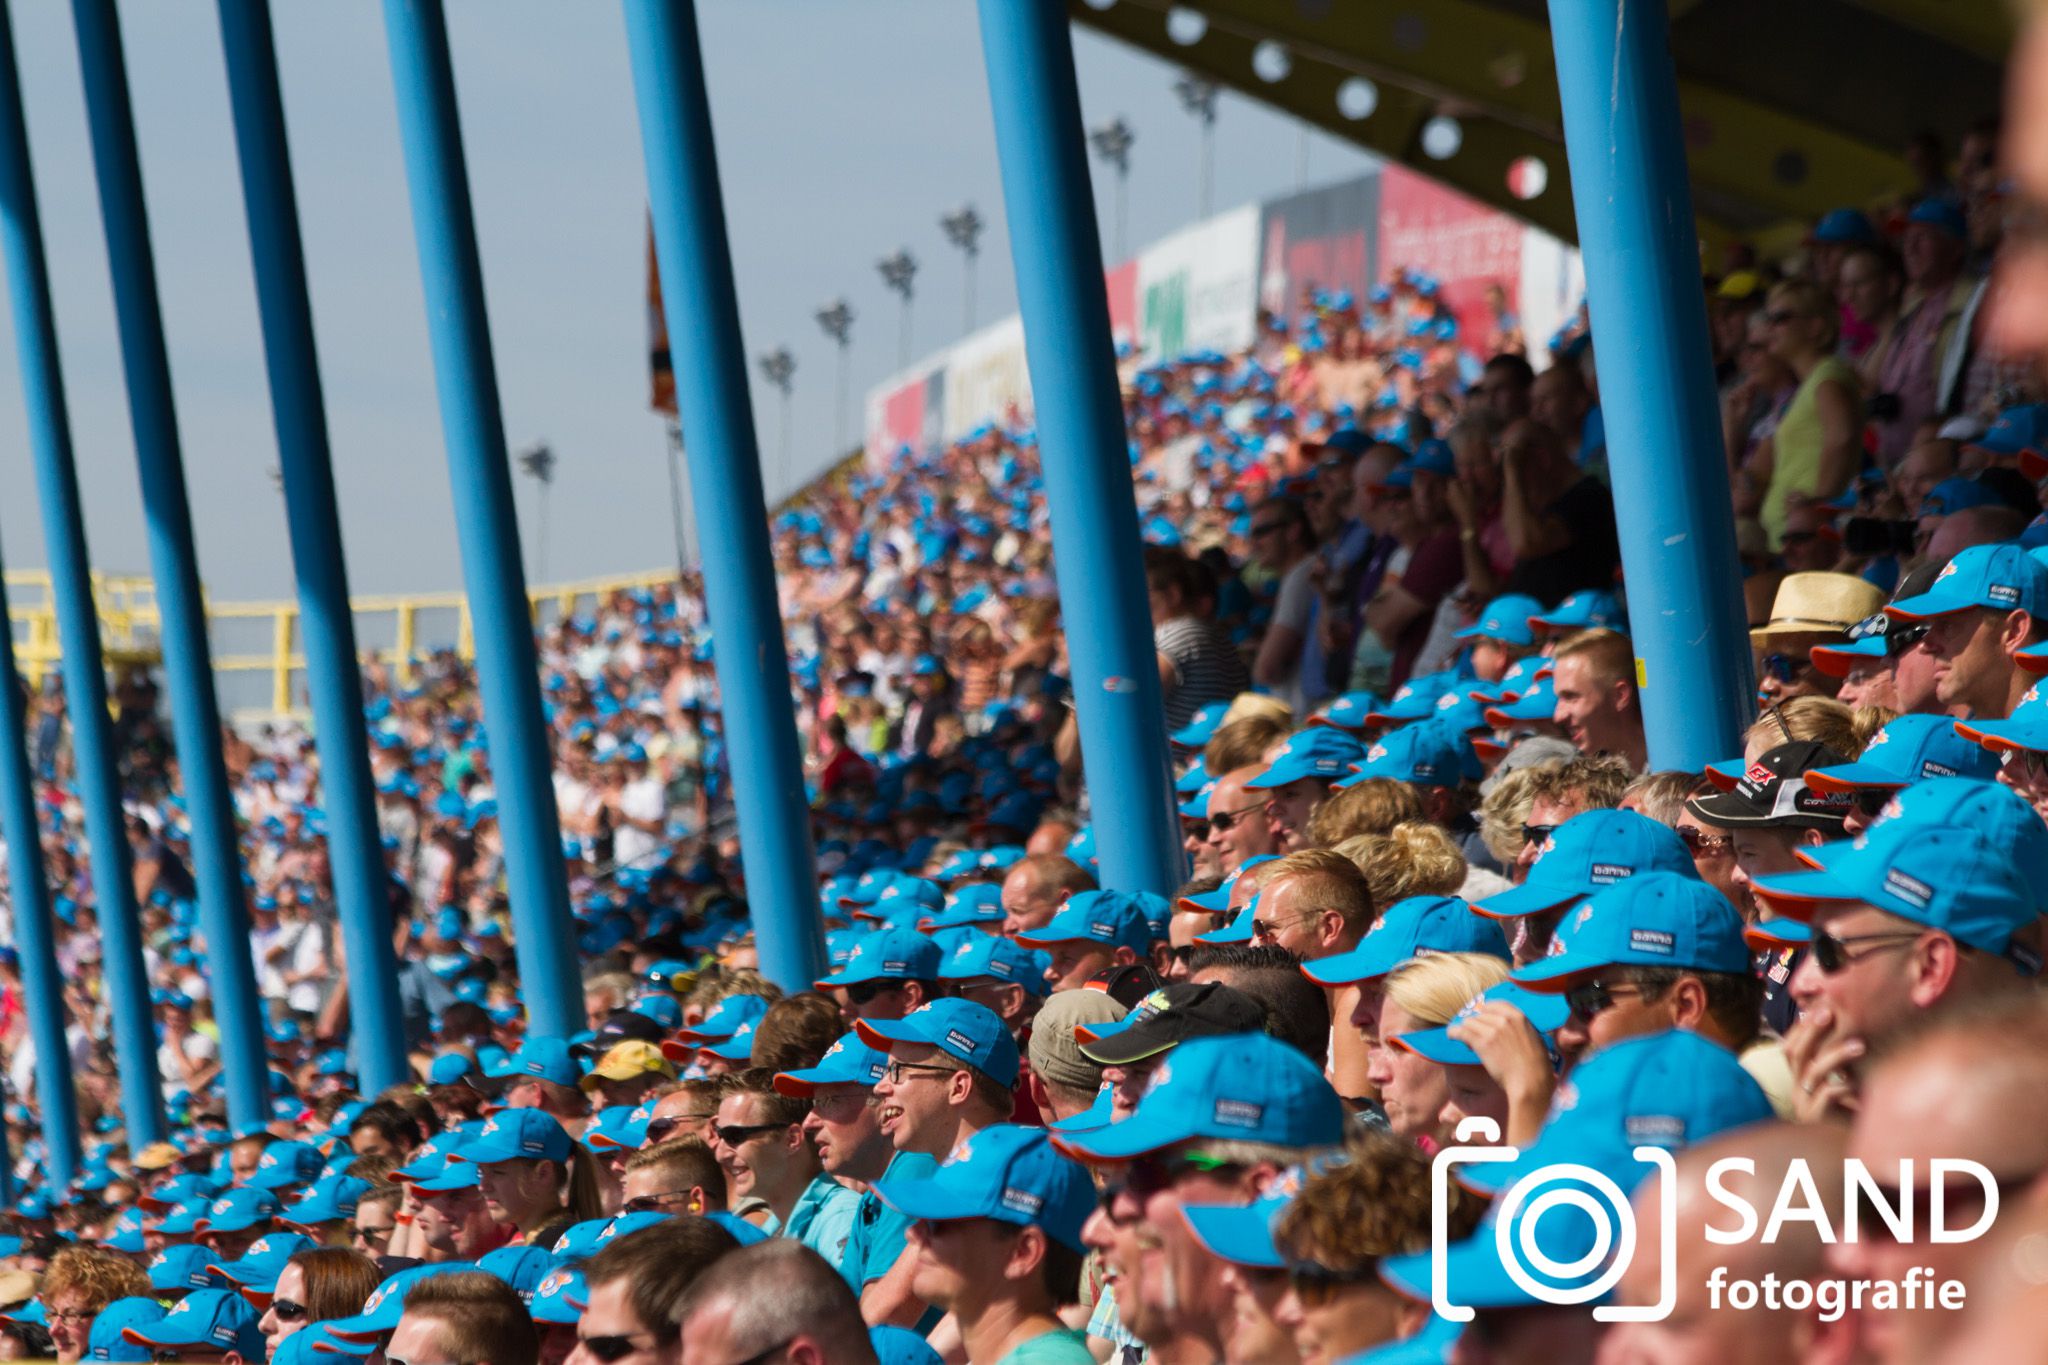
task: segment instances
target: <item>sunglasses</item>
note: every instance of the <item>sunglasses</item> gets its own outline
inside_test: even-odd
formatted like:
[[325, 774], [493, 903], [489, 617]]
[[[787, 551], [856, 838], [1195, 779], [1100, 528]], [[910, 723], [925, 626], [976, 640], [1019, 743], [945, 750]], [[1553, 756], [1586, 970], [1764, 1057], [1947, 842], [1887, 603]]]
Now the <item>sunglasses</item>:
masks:
[[631, 1213], [663, 1212], [671, 1201], [686, 1201], [689, 1197], [690, 1191], [672, 1191], [664, 1193], [638, 1196], [625, 1200], [622, 1206], [622, 1212]]
[[858, 1005], [867, 1005], [886, 992], [900, 990], [903, 982], [891, 980], [874, 980], [850, 984], [842, 988], [846, 991], [849, 1002]]
[[667, 1116], [654, 1119], [648, 1124], [646, 1132], [646, 1144], [651, 1145], [664, 1141], [686, 1123], [707, 1123], [715, 1119], [715, 1112], [708, 1113]]
[[1242, 1163], [1201, 1153], [1184, 1153], [1168, 1157], [1146, 1156], [1133, 1161], [1128, 1169], [1122, 1186], [1139, 1199], [1170, 1188], [1188, 1174], [1229, 1174], [1242, 1169]]
[[297, 1322], [306, 1317], [309, 1310], [305, 1304], [284, 1298], [273, 1297], [270, 1307], [272, 1312], [280, 1322]]
[[1761, 663], [1762, 670], [1770, 678], [1782, 684], [1789, 684], [1794, 680], [1804, 663], [1782, 652], [1773, 652], [1763, 656]]
[[735, 1148], [757, 1137], [786, 1129], [791, 1125], [780, 1123], [764, 1123], [747, 1125], [714, 1125], [712, 1130], [718, 1142], [730, 1148]]
[[[640, 1333], [578, 1337], [578, 1345], [596, 1359], [603, 1362], [615, 1362], [639, 1349], [634, 1340]], [[661, 1339], [653, 1333], [644, 1333], [657, 1340]], [[387, 1361], [393, 1359], [387, 1354]]]
[[1211, 811], [1208, 818], [1210, 829], [1217, 832], [1224, 832], [1229, 830], [1245, 816], [1254, 812], [1263, 812], [1268, 804], [1264, 801], [1222, 812]]
[[1640, 987], [1628, 985], [1610, 985], [1595, 981], [1572, 988], [1565, 993], [1565, 999], [1572, 1017], [1582, 1022], [1589, 1021], [1612, 1007], [1617, 999], [1632, 996], [1640, 998], [1645, 994]]
[[1705, 855], [1719, 854], [1731, 851], [1734, 843], [1732, 836], [1709, 834], [1693, 826], [1679, 826], [1675, 831], [1690, 853], [1695, 858]]
[[1924, 931], [1894, 931], [1861, 935], [1838, 936], [1823, 930], [1813, 932], [1810, 948], [1813, 959], [1823, 973], [1833, 975], [1880, 950], [1875, 946], [1865, 953], [1851, 953], [1850, 946], [1862, 944], [1898, 946], [1919, 939]]
[[1538, 846], [1550, 839], [1557, 827], [1555, 824], [1535, 824], [1523, 823], [1522, 832], [1525, 843]]

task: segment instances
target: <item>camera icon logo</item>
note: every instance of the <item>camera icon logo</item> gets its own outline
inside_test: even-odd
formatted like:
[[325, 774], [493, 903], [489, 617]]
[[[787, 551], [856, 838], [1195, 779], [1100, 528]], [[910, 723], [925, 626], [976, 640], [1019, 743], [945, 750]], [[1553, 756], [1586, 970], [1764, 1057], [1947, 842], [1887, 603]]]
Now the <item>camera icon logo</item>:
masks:
[[[1575, 1162], [1550, 1162], [1522, 1173], [1498, 1193], [1495, 1206], [1474, 1237], [1491, 1239], [1500, 1267], [1518, 1289], [1543, 1305], [1576, 1306], [1601, 1298], [1613, 1289], [1639, 1252], [1638, 1230], [1629, 1195], [1609, 1172]], [[1468, 1118], [1458, 1125], [1455, 1145], [1440, 1150], [1432, 1162], [1431, 1300], [1436, 1315], [1454, 1322], [1471, 1322], [1474, 1308], [1451, 1302], [1447, 1216], [1449, 1184], [1453, 1167], [1518, 1162], [1523, 1152], [1515, 1146], [1462, 1144], [1499, 1142], [1499, 1128], [1490, 1118]], [[1644, 1306], [1595, 1305], [1591, 1315], [1600, 1322], [1659, 1321], [1669, 1316], [1675, 1304], [1675, 1166], [1671, 1153], [1656, 1146], [1636, 1146], [1630, 1155], [1649, 1170], [1644, 1179], [1655, 1181], [1659, 1215], [1657, 1302]], [[1544, 1236], [1545, 1219], [1551, 1220], [1552, 1234]]]

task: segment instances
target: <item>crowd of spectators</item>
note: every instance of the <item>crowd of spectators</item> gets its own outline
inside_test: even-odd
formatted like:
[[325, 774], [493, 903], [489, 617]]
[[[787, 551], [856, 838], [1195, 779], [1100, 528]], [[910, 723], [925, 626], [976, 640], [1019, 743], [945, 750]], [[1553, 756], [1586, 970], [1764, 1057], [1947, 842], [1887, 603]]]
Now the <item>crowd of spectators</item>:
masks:
[[[171, 1141], [126, 1141], [100, 978], [99, 914], [60, 688], [34, 697], [30, 738], [87, 1152], [71, 1188], [48, 1183], [17, 964], [0, 956], [0, 1030], [16, 1198], [0, 1241], [0, 1357], [427, 1365], [1180, 1361], [1917, 1361], [2027, 1321], [2048, 1156], [2048, 1037], [2037, 892], [2048, 876], [2048, 576], [2048, 424], [2028, 357], [1999, 349], [1989, 268], [2024, 201], [1998, 180], [1988, 127], [1897, 204], [1827, 214], [1795, 257], [1705, 279], [1759, 698], [1743, 752], [1698, 773], [1649, 766], [1593, 343], [1584, 316], [1532, 349], [1499, 300], [1490, 336], [1465, 337], [1436, 280], [1405, 270], [1361, 295], [1310, 289], [1244, 353], [1129, 359], [1123, 373], [1129, 451], [1189, 878], [1171, 897], [1100, 883], [1033, 429], [1014, 411], [938, 450], [882, 452], [816, 488], [772, 523], [832, 967], [803, 990], [758, 975], [700, 582], [618, 592], [539, 631], [588, 1028], [571, 1040], [527, 1035], [505, 892], [496, 792], [472, 669], [451, 653], [368, 668], [368, 713], [413, 1084], [359, 1095], [314, 747], [287, 721], [227, 736], [270, 1055], [273, 1122], [230, 1132], [174, 756], [146, 673], [118, 680], [115, 715]], [[1944, 1190], [1985, 1215], [1979, 1238], [1834, 1241], [1811, 1219], [1734, 1247], [1713, 1240], [1711, 1195], [1769, 1208], [1796, 1171], [1818, 1208], [1840, 1208], [1848, 1157], [1905, 1201], [1939, 1157], [1989, 1174]], [[1630, 1191], [1645, 1145], [1676, 1159], [1635, 1195], [1643, 1238], [1603, 1293], [1670, 1312], [1612, 1326], [1517, 1279], [1512, 1248], [1541, 1252], [1567, 1286], [1614, 1259], [1588, 1227], [1500, 1197], [1517, 1177], [1569, 1160]], [[1477, 1310], [1464, 1327], [1433, 1310], [1432, 1215], [1449, 1299]], [[1723, 1300], [1734, 1283], [1806, 1286], [1805, 1302]], [[1451, 1147], [1483, 1155], [1445, 1185], [1430, 1162]], [[1934, 1290], [1967, 1281], [1964, 1314]]]

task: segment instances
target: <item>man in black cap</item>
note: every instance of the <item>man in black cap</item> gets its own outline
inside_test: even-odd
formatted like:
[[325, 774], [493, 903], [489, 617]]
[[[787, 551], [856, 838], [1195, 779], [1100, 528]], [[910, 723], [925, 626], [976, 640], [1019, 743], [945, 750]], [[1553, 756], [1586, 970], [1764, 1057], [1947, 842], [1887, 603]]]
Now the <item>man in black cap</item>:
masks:
[[[1732, 790], [1689, 800], [1686, 809], [1703, 824], [1729, 831], [1735, 863], [1732, 880], [1744, 919], [1753, 925], [1760, 915], [1751, 890], [1757, 878], [1806, 869], [1796, 851], [1844, 837], [1844, 823], [1857, 796], [1849, 792], [1825, 793], [1807, 785], [1804, 774], [1822, 766], [1845, 764], [1850, 760], [1819, 741], [1799, 741], [1778, 745], [1751, 762]], [[1763, 1019], [1769, 1028], [1782, 1035], [1798, 1016], [1788, 988], [1801, 951], [1777, 946], [1762, 951], [1758, 965], [1764, 980]]]
[[1121, 1021], [1079, 1026], [1074, 1030], [1082, 1055], [1103, 1066], [1103, 1080], [1111, 1089], [1111, 1114], [1104, 1118], [1123, 1119], [1134, 1110], [1155, 1069], [1173, 1047], [1191, 1038], [1265, 1031], [1266, 1011], [1258, 1001], [1239, 991], [1217, 983], [1180, 983], [1168, 984], [1145, 997]]

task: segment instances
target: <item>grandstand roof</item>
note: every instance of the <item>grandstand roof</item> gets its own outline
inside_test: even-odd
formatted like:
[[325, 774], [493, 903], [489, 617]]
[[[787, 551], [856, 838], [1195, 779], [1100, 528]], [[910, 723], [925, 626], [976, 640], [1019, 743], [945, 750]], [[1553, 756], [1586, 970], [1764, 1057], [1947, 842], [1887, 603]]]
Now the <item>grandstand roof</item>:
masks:
[[[1869, 204], [1907, 187], [1903, 145], [1924, 127], [1939, 131], [1951, 147], [1971, 122], [1998, 109], [2015, 20], [2006, 0], [1671, 0], [1672, 38], [1702, 239], [1711, 248], [1734, 237], [1775, 245], [1832, 207]], [[1068, 0], [1077, 23], [1132, 44], [1423, 173], [1571, 241], [1576, 239], [1545, 0]], [[1439, 114], [1455, 117], [1463, 133], [1456, 153], [1440, 161], [1424, 152], [1423, 128]], [[1510, 168], [1525, 156], [1539, 159], [1548, 175], [1539, 193], [1518, 198], [1509, 181], [1527, 190], [1538, 178]]]

